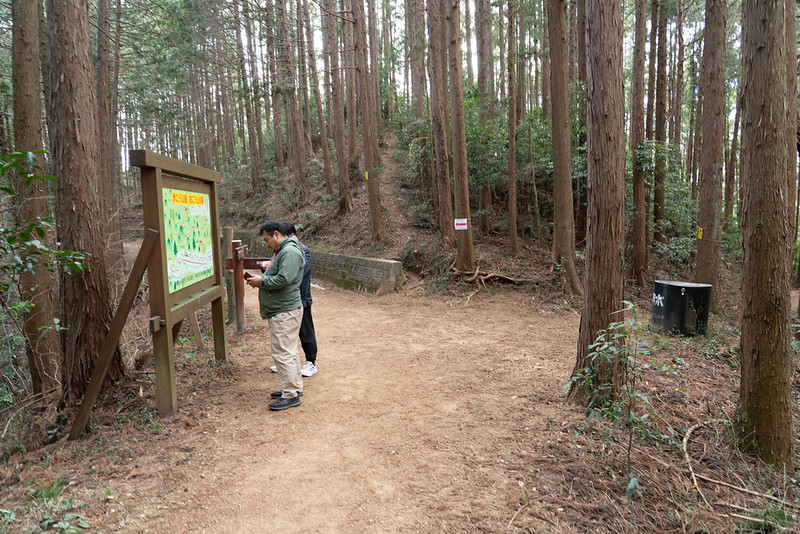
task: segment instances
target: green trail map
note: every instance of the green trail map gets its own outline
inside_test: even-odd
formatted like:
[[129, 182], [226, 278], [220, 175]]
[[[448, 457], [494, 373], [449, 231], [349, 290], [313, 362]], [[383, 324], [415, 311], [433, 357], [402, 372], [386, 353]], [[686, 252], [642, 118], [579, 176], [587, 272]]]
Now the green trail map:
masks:
[[164, 217], [166, 242], [166, 255], [170, 294], [192, 285], [213, 275], [213, 244], [211, 238], [211, 223], [209, 195], [167, 188], [163, 188]]

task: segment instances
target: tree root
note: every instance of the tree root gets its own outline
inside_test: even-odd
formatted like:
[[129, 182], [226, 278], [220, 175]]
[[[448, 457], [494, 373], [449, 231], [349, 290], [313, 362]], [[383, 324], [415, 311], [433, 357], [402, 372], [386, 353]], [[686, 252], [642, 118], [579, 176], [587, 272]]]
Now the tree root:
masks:
[[479, 266], [476, 267], [474, 272], [464, 271], [457, 269], [451, 265], [450, 272], [452, 278], [465, 277], [464, 282], [475, 283], [479, 283], [486, 289], [486, 283], [495, 280], [516, 285], [536, 283], [536, 280], [530, 279], [522, 279], [514, 278], [494, 272], [488, 271], [481, 271]]

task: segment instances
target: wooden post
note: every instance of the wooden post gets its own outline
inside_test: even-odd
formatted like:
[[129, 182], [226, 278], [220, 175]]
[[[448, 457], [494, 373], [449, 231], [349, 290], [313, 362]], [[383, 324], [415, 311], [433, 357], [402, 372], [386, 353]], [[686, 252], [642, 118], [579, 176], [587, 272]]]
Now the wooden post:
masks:
[[237, 333], [242, 334], [246, 329], [246, 320], [244, 308], [244, 259], [244, 253], [247, 247], [242, 247], [241, 240], [232, 240], [234, 267], [233, 272], [236, 315]]
[[[167, 266], [163, 252], [166, 246], [164, 233], [160, 233], [159, 242], [150, 255], [147, 268], [150, 294], [151, 328], [153, 335], [153, 348], [156, 376], [156, 395], [159, 414], [163, 416], [173, 416], [177, 408], [177, 399], [174, 360], [174, 340], [172, 327], [173, 323], [170, 308], [167, 304], [168, 288]], [[145, 227], [159, 228], [163, 225], [162, 180], [161, 168], [142, 167], [141, 172], [142, 180], [143, 214]], [[167, 328], [162, 328], [162, 324]]]
[[[226, 305], [227, 317], [226, 321], [229, 325], [235, 313], [235, 304], [233, 280], [234, 280], [232, 272], [224, 268], [224, 276], [227, 300], [227, 307]], [[233, 227], [222, 227], [222, 242], [223, 264], [229, 258], [233, 257], [232, 251], [233, 231]]]
[[108, 370], [111, 358], [116, 348], [126, 320], [143, 277], [148, 261], [158, 237], [159, 233], [152, 228], [147, 228], [144, 239], [125, 287], [110, 328], [93, 371], [92, 376], [70, 432], [68, 439], [73, 440], [80, 436], [87, 424], [90, 414]]
[[202, 336], [202, 332], [200, 329], [199, 323], [196, 312], [189, 314], [190, 325], [192, 329], [193, 335], [195, 339], [195, 346], [200, 350], [204, 350], [205, 346]]

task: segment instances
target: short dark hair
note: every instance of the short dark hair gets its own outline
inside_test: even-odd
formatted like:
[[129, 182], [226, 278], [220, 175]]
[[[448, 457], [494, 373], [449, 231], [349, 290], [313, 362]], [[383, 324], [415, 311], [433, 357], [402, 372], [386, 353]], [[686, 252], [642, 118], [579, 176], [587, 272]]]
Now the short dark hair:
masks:
[[293, 235], [297, 233], [295, 225], [291, 222], [284, 222], [282, 223], [283, 227], [283, 234], [287, 236]]
[[284, 231], [283, 223], [276, 221], [270, 221], [263, 222], [258, 235], [262, 235], [266, 233], [271, 236], [275, 231], [284, 236], [288, 235]]

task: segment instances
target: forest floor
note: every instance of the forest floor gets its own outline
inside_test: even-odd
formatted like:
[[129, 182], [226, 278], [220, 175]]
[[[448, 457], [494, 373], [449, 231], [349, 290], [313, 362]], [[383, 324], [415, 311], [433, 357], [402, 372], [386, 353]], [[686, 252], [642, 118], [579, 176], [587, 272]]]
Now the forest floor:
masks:
[[[656, 351], [637, 356], [633, 434], [606, 419], [590, 421], [563, 391], [574, 366], [580, 308], [578, 301], [546, 285], [549, 274], [531, 258], [543, 252], [531, 246], [517, 262], [536, 264], [519, 277], [539, 279], [536, 283], [482, 286], [439, 283], [413, 276], [394, 294], [374, 298], [314, 280], [313, 309], [319, 346], [318, 374], [305, 379], [302, 406], [281, 412], [268, 411], [269, 392], [279, 389], [277, 375], [270, 373], [268, 325], [258, 316], [257, 291], [246, 292], [247, 331], [227, 330], [228, 362], [214, 365], [211, 339], [199, 350], [185, 332], [176, 349], [179, 412], [172, 418], [157, 417], [152, 362], [147, 359], [146, 308], [131, 318], [128, 342], [142, 347], [127, 380], [96, 408], [88, 435], [72, 443], [53, 430], [53, 442], [35, 450], [7, 449], [0, 473], [0, 531], [35, 530], [61, 521], [72, 527], [83, 521], [92, 532], [721, 532], [792, 528], [800, 497], [795, 476], [786, 478], [737, 451], [730, 432], [738, 393], [738, 342], [729, 318], [712, 314], [710, 335], [690, 338], [641, 334]], [[395, 258], [424, 237], [408, 222], [398, 179], [384, 181], [384, 204], [391, 241], [380, 254]], [[345, 235], [366, 219], [363, 204], [350, 219], [320, 231], [313, 239], [325, 240], [325, 233]], [[475, 247], [486, 269], [515, 273], [500, 256], [490, 254], [491, 239]], [[0, 422], [7, 429], [46, 415], [16, 410], [5, 412]], [[628, 290], [646, 324], [649, 294]], [[402, 172], [386, 155], [385, 177]], [[211, 317], [201, 312], [200, 324], [208, 332]], [[624, 405], [610, 415], [627, 417]]]

